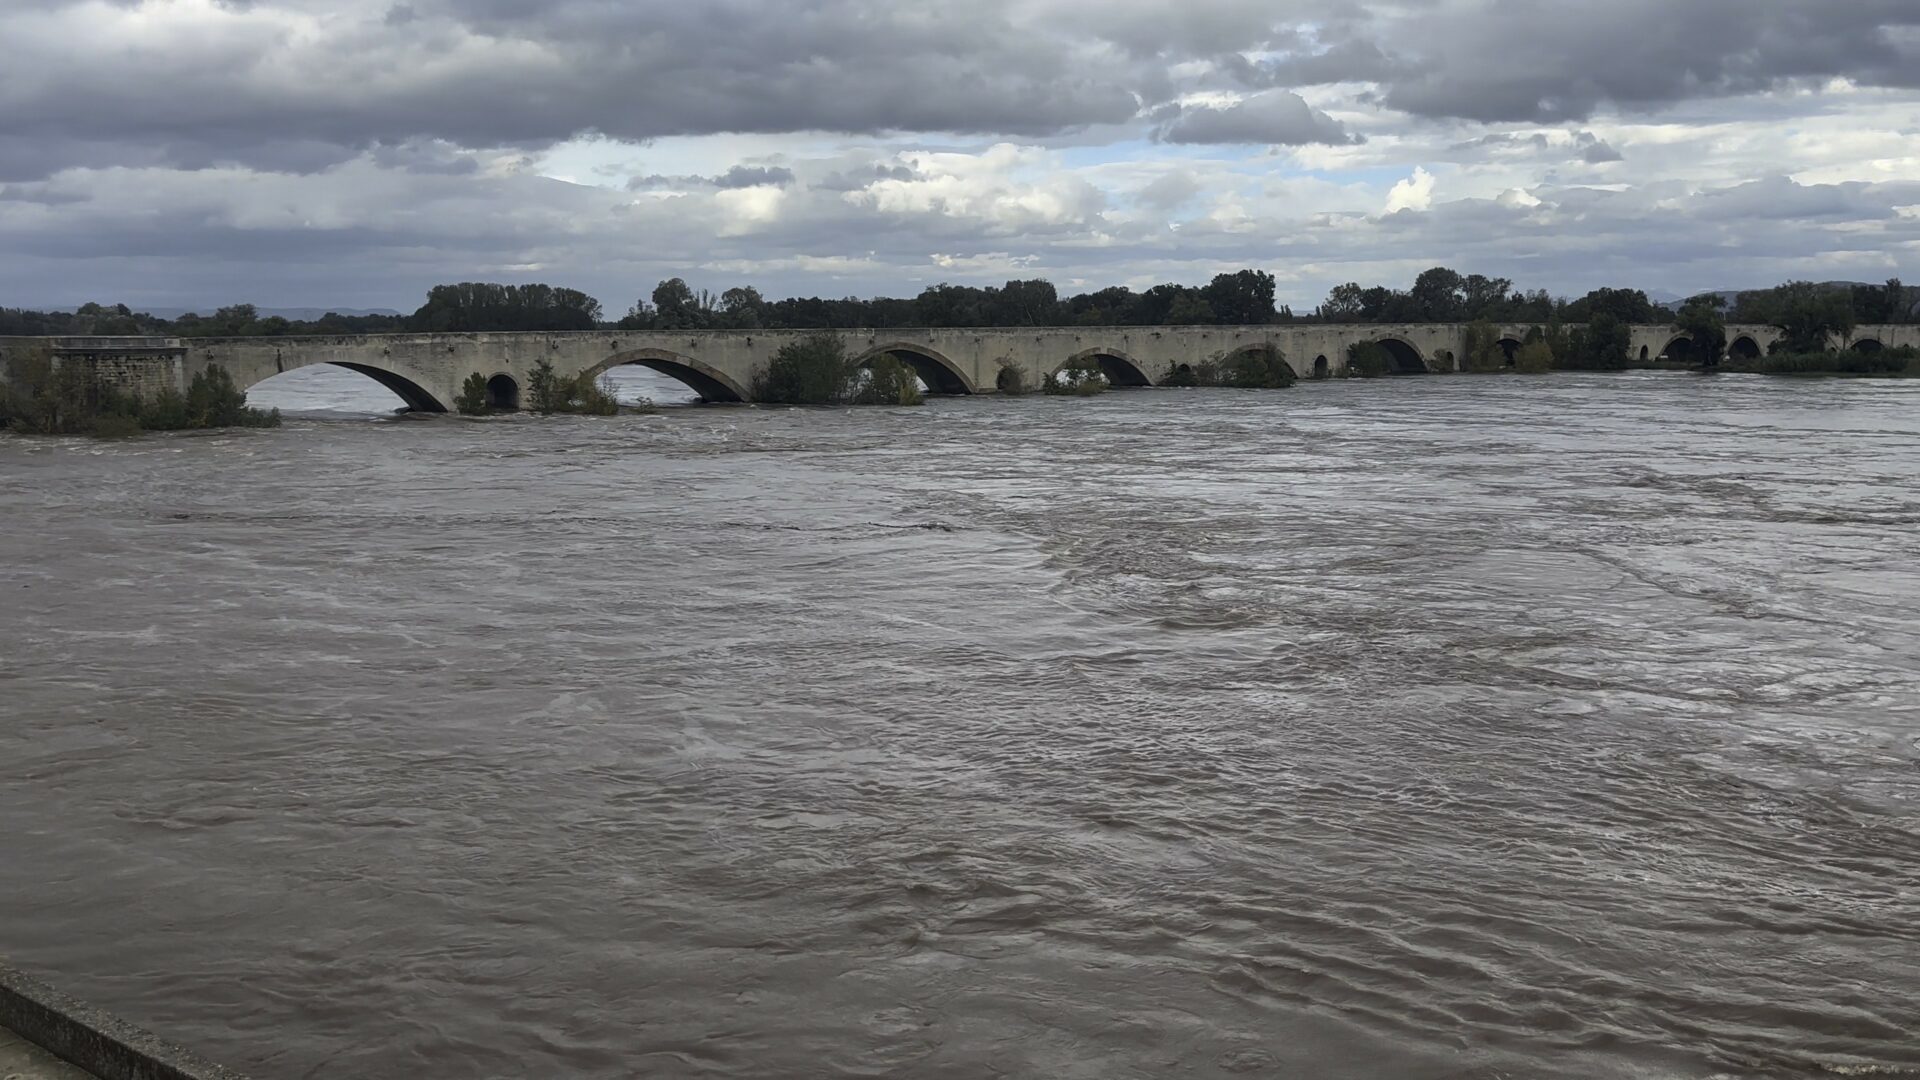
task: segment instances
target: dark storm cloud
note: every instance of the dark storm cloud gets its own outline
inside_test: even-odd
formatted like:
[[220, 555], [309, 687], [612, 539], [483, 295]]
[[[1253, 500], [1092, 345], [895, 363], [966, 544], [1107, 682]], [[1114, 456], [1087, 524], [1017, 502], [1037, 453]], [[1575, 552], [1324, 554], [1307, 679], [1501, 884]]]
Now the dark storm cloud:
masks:
[[1582, 120], [1607, 105], [1645, 111], [1684, 100], [1761, 92], [1790, 82], [1845, 77], [1866, 85], [1913, 87], [1920, 83], [1920, 5], [1911, 0], [1686, 0], [1618, 0], [1600, 5], [1581, 0], [1510, 0], [1481, 6], [1472, 18], [1461, 4], [1437, 3], [1387, 24], [1356, 32], [1381, 34], [1392, 69], [1378, 76], [1381, 103], [1415, 115], [1496, 122]]
[[1298, 94], [1281, 90], [1267, 90], [1222, 108], [1192, 107], [1178, 110], [1170, 121], [1157, 130], [1157, 136], [1166, 142], [1192, 144], [1265, 144], [1270, 145], [1347, 144], [1357, 141], [1336, 120], [1310, 107]]
[[[99, 164], [104, 156], [193, 168], [232, 163], [287, 172], [325, 169], [369, 147], [438, 139], [469, 148], [541, 147], [587, 132], [628, 140], [725, 132], [949, 133], [1034, 138], [1131, 120], [1193, 91], [1371, 82], [1373, 101], [1418, 116], [1494, 121], [1579, 120], [1609, 106], [1639, 109], [1840, 76], [1873, 86], [1920, 84], [1920, 4], [1912, 0], [1614, 0], [1214, 0], [1177, 6], [1151, 0], [1111, 0], [1093, 17], [1070, 0], [981, 0], [963, 5], [865, 0], [653, 0], [616, 4], [598, 0], [258, 0], [210, 8], [185, 3], [171, 28], [157, 3], [101, 6], [73, 0], [29, 0], [0, 10], [0, 37], [11, 44], [0, 74], [0, 138], [33, 141], [42, 153], [7, 156], [3, 171], [17, 175]], [[1192, 110], [1164, 134], [1173, 141], [1337, 142], [1328, 127], [1303, 121], [1287, 97], [1256, 96], [1254, 104], [1216, 116]]]

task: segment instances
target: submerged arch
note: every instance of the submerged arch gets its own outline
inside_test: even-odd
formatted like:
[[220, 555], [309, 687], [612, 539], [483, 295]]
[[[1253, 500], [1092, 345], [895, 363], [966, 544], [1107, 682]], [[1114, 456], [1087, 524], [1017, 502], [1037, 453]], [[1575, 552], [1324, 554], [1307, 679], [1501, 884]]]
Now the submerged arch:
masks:
[[646, 348], [618, 352], [583, 372], [590, 379], [596, 379], [610, 369], [627, 364], [633, 364], [654, 370], [685, 383], [703, 400], [709, 402], [743, 402], [749, 400], [749, 393], [737, 380], [700, 360], [664, 349]]
[[1056, 369], [1054, 375], [1067, 367], [1091, 361], [1096, 363], [1109, 384], [1114, 387], [1151, 387], [1153, 383], [1141, 367], [1127, 355], [1117, 350], [1102, 348], [1093, 348], [1076, 353]]
[[448, 408], [418, 384], [395, 372], [365, 364], [340, 361], [326, 361], [331, 365], [354, 371], [373, 379], [402, 400], [410, 410], [428, 412], [446, 412]]
[[907, 342], [891, 342], [870, 347], [855, 358], [855, 365], [865, 365], [883, 355], [890, 355], [909, 366], [931, 393], [951, 395], [973, 394], [978, 392], [969, 378], [948, 358], [925, 346]]
[[517, 381], [509, 374], [502, 372], [493, 375], [486, 381], [485, 402], [486, 408], [507, 411], [520, 409], [520, 389]]
[[[260, 363], [230, 365], [213, 360], [233, 377], [236, 387], [249, 396], [264, 395], [264, 400], [275, 407], [341, 409], [352, 411], [394, 412], [403, 411], [446, 412], [448, 407], [418, 382], [395, 371], [365, 363], [317, 360], [288, 365], [276, 354], [270, 368]], [[339, 382], [329, 383], [327, 373], [337, 370], [349, 371], [366, 378], [397, 399], [397, 404], [385, 400], [376, 406], [371, 399], [364, 403], [330, 400], [343, 390]], [[314, 399], [297, 404], [274, 400], [277, 396], [290, 393]], [[346, 385], [367, 392], [358, 379], [348, 379]], [[198, 367], [189, 367], [189, 377], [198, 373]]]
[[1398, 337], [1383, 337], [1373, 341], [1385, 350], [1394, 363], [1395, 367], [1394, 374], [1427, 374], [1430, 369], [1418, 349], [1410, 343]]

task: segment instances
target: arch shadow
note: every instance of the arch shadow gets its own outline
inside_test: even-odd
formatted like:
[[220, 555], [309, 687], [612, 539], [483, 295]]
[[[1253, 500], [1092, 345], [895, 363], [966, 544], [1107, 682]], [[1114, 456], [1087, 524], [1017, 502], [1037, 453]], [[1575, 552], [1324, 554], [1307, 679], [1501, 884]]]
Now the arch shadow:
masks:
[[1141, 367], [1124, 353], [1112, 349], [1093, 348], [1076, 353], [1055, 370], [1054, 375], [1069, 366], [1090, 360], [1096, 363], [1109, 384], [1116, 388], [1136, 388], [1153, 386], [1152, 382]]
[[1410, 343], [1397, 337], [1383, 337], [1373, 341], [1386, 351], [1395, 364], [1395, 369], [1391, 374], [1427, 374], [1430, 370], [1425, 360], [1418, 349]]
[[906, 342], [893, 342], [873, 346], [857, 356], [854, 361], [857, 366], [866, 364], [883, 355], [890, 355], [908, 365], [931, 393], [946, 395], [969, 395], [977, 392], [976, 388], [960, 369], [944, 356], [924, 346]]
[[705, 402], [737, 403], [750, 400], [748, 390], [731, 377], [704, 362], [669, 350], [646, 348], [616, 353], [585, 371], [586, 378], [596, 380], [609, 369], [627, 364], [639, 365], [661, 373], [685, 383]]

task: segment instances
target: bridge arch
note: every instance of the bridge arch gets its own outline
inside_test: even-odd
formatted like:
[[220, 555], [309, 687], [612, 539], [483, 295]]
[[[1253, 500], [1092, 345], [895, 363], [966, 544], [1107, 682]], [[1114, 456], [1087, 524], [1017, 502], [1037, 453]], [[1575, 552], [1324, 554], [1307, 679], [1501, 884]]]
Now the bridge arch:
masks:
[[1418, 348], [1402, 338], [1391, 336], [1374, 339], [1374, 343], [1384, 349], [1394, 364], [1393, 374], [1425, 374], [1431, 370]]
[[1328, 359], [1325, 355], [1317, 355], [1312, 366], [1312, 378], [1320, 381], [1330, 377], [1330, 367]]
[[864, 365], [883, 355], [890, 355], [908, 365], [932, 394], [959, 395], [975, 394], [977, 390], [970, 379], [947, 357], [923, 345], [897, 341], [873, 346], [858, 355], [853, 362], [857, 365]]
[[1734, 340], [1728, 347], [1728, 356], [1744, 360], [1750, 360], [1757, 359], [1763, 354], [1756, 340], [1752, 336], [1742, 335]]
[[1885, 345], [1880, 340], [1873, 338], [1863, 338], [1852, 343], [1850, 350], [1861, 353], [1877, 353], [1883, 351]]
[[1521, 339], [1510, 336], [1503, 336], [1496, 343], [1502, 354], [1502, 362], [1504, 367], [1515, 367], [1517, 363], [1517, 355], [1525, 345]]
[[[408, 410], [424, 412], [445, 412], [449, 409], [431, 393], [412, 379], [396, 371], [364, 363], [340, 361], [317, 361], [260, 373], [259, 377], [245, 382], [233, 367], [227, 369], [236, 376], [236, 384], [243, 392], [250, 393], [279, 376], [326, 367], [337, 367], [368, 377], [398, 398]], [[255, 365], [238, 365], [241, 372]]]
[[686, 383], [706, 402], [743, 402], [751, 399], [748, 390], [731, 377], [700, 360], [669, 350], [653, 348], [642, 348], [618, 352], [583, 372], [588, 379], [596, 379], [612, 368], [628, 364], [640, 365]]
[[488, 409], [507, 411], [520, 409], [520, 388], [518, 382], [509, 374], [501, 372], [493, 375], [487, 380], [485, 392], [485, 404]]
[[1702, 359], [1698, 355], [1695, 343], [1690, 335], [1680, 334], [1670, 339], [1659, 354], [1659, 358], [1679, 362], [1692, 362]]
[[1132, 388], [1153, 386], [1152, 382], [1140, 365], [1124, 353], [1117, 350], [1102, 348], [1091, 348], [1075, 354], [1054, 370], [1054, 375], [1067, 367], [1092, 361], [1097, 364], [1103, 375], [1111, 386]]

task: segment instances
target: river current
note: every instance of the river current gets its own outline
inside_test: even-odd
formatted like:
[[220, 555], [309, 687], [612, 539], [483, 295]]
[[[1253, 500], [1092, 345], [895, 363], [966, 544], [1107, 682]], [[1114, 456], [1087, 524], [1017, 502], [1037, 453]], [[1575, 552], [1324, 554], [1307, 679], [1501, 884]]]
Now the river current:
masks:
[[39, 977], [256, 1077], [932, 1077], [1665, 1078], [1920, 1075], [1920, 382], [1800, 381], [1658, 373], [1337, 381], [1276, 392], [1154, 389], [1084, 399], [937, 399], [919, 409], [676, 408], [623, 418], [377, 417], [359, 376], [338, 373], [261, 396], [297, 412], [281, 430], [144, 436], [124, 443], [0, 437], [0, 950]]

